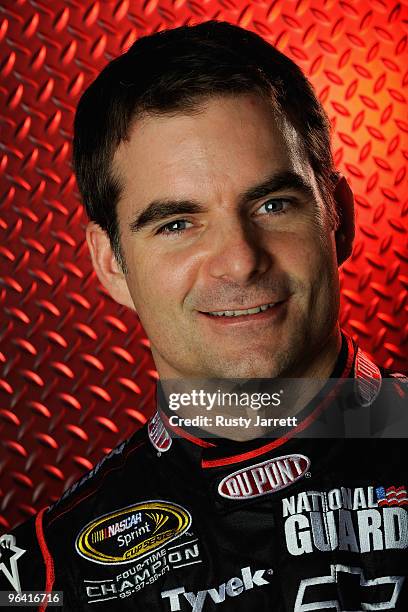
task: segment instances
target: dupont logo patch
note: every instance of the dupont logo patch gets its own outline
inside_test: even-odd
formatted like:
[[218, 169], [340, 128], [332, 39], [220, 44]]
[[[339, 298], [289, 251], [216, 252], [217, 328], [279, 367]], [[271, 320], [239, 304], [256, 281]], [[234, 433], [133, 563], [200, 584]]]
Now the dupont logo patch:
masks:
[[134, 560], [139, 559], [171, 542], [187, 531], [191, 524], [191, 514], [182, 507], [174, 503], [154, 500], [136, 504], [99, 517], [86, 525], [80, 532], [76, 538], [75, 547], [78, 553], [85, 558], [99, 564], [125, 564]]
[[219, 484], [218, 491], [221, 496], [230, 499], [243, 499], [260, 496], [279, 491], [287, 487], [303, 477], [308, 470], [310, 465], [310, 461], [308, 457], [300, 454], [292, 454], [279, 457], [239, 470], [225, 477]]

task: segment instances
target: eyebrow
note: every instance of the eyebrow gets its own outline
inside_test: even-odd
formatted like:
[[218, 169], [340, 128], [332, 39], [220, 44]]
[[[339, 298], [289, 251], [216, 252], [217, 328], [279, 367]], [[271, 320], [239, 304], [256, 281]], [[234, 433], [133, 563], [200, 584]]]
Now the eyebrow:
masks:
[[191, 200], [177, 200], [166, 199], [162, 200], [154, 200], [140, 213], [136, 217], [129, 225], [131, 232], [137, 232], [148, 225], [150, 225], [158, 221], [164, 220], [174, 215], [200, 213], [205, 212], [207, 209], [198, 202]]
[[269, 194], [286, 189], [291, 189], [299, 192], [306, 197], [313, 197], [314, 195], [312, 188], [301, 175], [293, 171], [284, 171], [279, 173], [274, 174], [258, 185], [250, 188], [243, 193], [240, 198], [241, 202], [253, 201], [264, 197]]
[[[206, 212], [208, 209], [199, 202], [194, 200], [157, 199], [149, 203], [135, 218], [129, 225], [129, 229], [133, 234], [141, 230], [141, 229], [158, 221], [162, 221], [172, 216], [182, 214], [194, 214]], [[284, 171], [272, 175], [259, 184], [251, 187], [241, 194], [239, 197], [240, 204], [244, 204], [264, 197], [272, 193], [285, 189], [291, 189], [299, 192], [308, 198], [314, 197], [313, 191], [311, 187], [300, 174], [292, 171]]]

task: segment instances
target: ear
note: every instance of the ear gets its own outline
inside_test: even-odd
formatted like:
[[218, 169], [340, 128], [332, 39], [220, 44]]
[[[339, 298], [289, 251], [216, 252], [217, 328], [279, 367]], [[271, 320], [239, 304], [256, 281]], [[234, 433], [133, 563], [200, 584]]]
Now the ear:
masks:
[[334, 191], [334, 196], [336, 208], [339, 216], [339, 224], [335, 234], [337, 257], [339, 266], [347, 260], [351, 256], [353, 242], [355, 234], [354, 213], [354, 198], [353, 193], [345, 177], [340, 175]]
[[120, 304], [127, 306], [131, 309], [135, 310], [134, 304], [129, 291], [125, 276], [118, 263], [113, 252], [108, 235], [99, 225], [93, 222], [89, 222], [86, 228], [86, 239], [90, 251], [92, 263], [95, 271], [100, 282], [107, 290], [113, 299]]

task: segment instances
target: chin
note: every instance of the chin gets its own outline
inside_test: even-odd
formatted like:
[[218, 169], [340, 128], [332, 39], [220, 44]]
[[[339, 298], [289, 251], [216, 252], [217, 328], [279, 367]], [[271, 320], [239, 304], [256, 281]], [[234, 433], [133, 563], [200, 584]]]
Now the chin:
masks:
[[212, 367], [213, 372], [216, 372], [214, 376], [216, 378], [244, 379], [269, 378], [275, 378], [281, 375], [283, 369], [281, 364], [277, 363], [275, 359], [271, 360], [269, 354], [269, 359], [262, 357], [262, 352], [249, 357], [239, 360], [228, 359], [228, 365], [226, 365], [227, 357], [222, 365], [219, 361], [219, 367]]

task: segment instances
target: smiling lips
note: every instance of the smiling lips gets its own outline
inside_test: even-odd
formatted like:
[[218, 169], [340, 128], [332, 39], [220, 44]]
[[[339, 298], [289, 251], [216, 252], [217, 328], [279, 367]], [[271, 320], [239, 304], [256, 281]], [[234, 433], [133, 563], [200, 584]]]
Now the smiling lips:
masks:
[[256, 307], [247, 309], [233, 310], [215, 311], [205, 312], [204, 314], [211, 316], [218, 317], [238, 317], [248, 315], [253, 315], [267, 310], [279, 303], [280, 302], [273, 302], [265, 304]]

